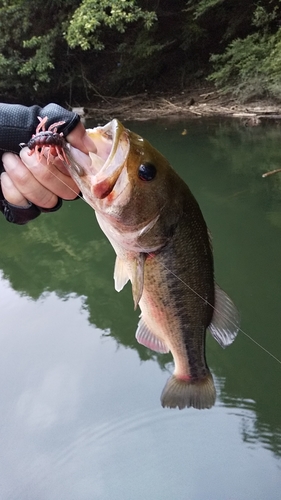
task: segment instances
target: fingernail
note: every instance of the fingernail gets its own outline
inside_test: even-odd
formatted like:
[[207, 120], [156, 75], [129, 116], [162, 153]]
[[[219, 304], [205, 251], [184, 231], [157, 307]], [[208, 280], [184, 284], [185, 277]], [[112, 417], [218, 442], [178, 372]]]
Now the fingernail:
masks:
[[[31, 167], [36, 166], [38, 163], [39, 165], [39, 161], [36, 154], [30, 154], [30, 151], [28, 147], [24, 147], [20, 152], [20, 157], [23, 162], [27, 165]], [[41, 161], [43, 158], [42, 156]]]
[[18, 155], [11, 153], [4, 153], [2, 157], [2, 161], [4, 166], [6, 170], [17, 167], [16, 166], [18, 161]]

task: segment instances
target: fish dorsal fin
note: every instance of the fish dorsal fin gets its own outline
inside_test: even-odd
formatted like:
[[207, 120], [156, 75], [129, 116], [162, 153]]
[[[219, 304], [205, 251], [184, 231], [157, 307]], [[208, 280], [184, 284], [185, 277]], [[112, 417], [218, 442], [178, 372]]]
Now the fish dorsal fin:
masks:
[[234, 341], [239, 330], [239, 325], [240, 321], [239, 314], [233, 302], [223, 290], [216, 284], [215, 287], [215, 297], [214, 312], [211, 323], [208, 328], [209, 328], [210, 332], [217, 342], [224, 348], [231, 344]]
[[126, 284], [128, 282], [129, 278], [127, 270], [124, 262], [120, 257], [116, 256], [115, 266], [114, 270], [114, 274], [115, 290], [118, 292], [120, 292]]
[[144, 253], [140, 253], [130, 262], [132, 276], [131, 277], [132, 287], [132, 291], [134, 303], [134, 309], [136, 310], [138, 304], [141, 298], [143, 292], [144, 280], [144, 273], [145, 255]]
[[135, 335], [138, 342], [146, 347], [147, 347], [152, 350], [161, 353], [168, 353], [169, 349], [163, 341], [153, 334], [147, 326], [142, 318], [141, 318], [139, 322], [137, 330]]

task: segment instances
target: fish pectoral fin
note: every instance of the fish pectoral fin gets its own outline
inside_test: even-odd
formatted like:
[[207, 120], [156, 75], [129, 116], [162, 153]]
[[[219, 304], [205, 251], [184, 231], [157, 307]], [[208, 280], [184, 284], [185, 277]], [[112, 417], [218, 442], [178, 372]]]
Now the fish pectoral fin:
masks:
[[138, 342], [146, 347], [147, 347], [152, 350], [161, 353], [168, 353], [169, 349], [163, 340], [162, 340], [152, 333], [145, 323], [143, 319], [141, 318], [139, 322], [137, 330], [135, 335]]
[[215, 287], [215, 297], [214, 312], [211, 323], [208, 328], [210, 332], [216, 341], [224, 348], [231, 344], [234, 341], [239, 330], [239, 326], [240, 322], [239, 314], [233, 302], [223, 290], [216, 284]]
[[134, 309], [136, 310], [138, 304], [141, 298], [143, 292], [144, 280], [144, 267], [146, 255], [143, 253], [139, 253], [133, 260], [131, 264], [132, 278], [131, 276], [132, 287], [132, 291], [134, 303]]
[[115, 291], [120, 292], [129, 280], [129, 278], [127, 270], [124, 262], [121, 258], [117, 256], [116, 259], [115, 264], [114, 273]]

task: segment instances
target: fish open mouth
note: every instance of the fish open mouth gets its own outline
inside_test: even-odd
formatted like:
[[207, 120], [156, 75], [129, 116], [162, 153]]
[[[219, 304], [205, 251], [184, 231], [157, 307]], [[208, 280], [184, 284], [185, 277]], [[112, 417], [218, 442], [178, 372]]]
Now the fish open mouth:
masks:
[[102, 199], [106, 197], [111, 193], [119, 178], [123, 168], [125, 166], [130, 146], [129, 141], [128, 132], [118, 120], [114, 119], [103, 127], [97, 127], [93, 129], [88, 129], [87, 133], [94, 143], [96, 148], [96, 153], [90, 153], [92, 164], [90, 168], [91, 172], [85, 172], [91, 174], [91, 190], [95, 198]]

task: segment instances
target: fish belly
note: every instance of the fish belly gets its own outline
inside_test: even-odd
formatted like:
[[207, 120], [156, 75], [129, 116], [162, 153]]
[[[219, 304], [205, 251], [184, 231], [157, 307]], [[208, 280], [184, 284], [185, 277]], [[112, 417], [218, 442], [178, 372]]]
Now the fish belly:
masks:
[[146, 324], [148, 330], [166, 346], [166, 352], [171, 351], [175, 365], [174, 374], [168, 381], [161, 395], [162, 406], [181, 409], [185, 407], [210, 408], [215, 402], [216, 394], [212, 376], [206, 363], [205, 350], [205, 341], [206, 329], [212, 317], [212, 309], [210, 305], [213, 301], [213, 281], [208, 277], [212, 275], [212, 269], [205, 271], [202, 267], [197, 277], [193, 268], [171, 258], [168, 250], [157, 257], [147, 259], [145, 269], [144, 291], [140, 303], [142, 321]]

